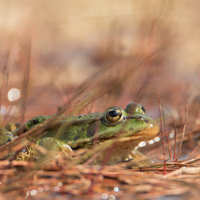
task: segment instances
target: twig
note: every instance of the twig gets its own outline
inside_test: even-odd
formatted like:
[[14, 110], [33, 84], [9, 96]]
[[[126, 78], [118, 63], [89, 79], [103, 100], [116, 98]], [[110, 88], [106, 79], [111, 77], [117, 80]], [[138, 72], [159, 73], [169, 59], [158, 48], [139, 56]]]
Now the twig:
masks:
[[189, 160], [199, 147], [200, 145], [200, 143], [192, 152], [186, 160]]
[[162, 114], [161, 110], [162, 112], [160, 98], [160, 94], [158, 91], [158, 99], [159, 111], [159, 115], [161, 119], [160, 122], [162, 136], [162, 140], [163, 150], [163, 161], [164, 169], [163, 173], [165, 176], [166, 168], [166, 164], [165, 159], [166, 155], [165, 157], [165, 151], [164, 138], [163, 123], [163, 119]]
[[146, 90], [148, 85], [150, 82], [152, 78], [154, 73], [156, 70], [156, 68], [157, 70], [159, 59], [155, 65], [154, 65], [153, 69], [149, 70], [147, 74], [146, 75], [146, 76], [141, 84], [140, 88], [138, 90], [137, 95], [136, 93], [135, 97], [136, 95], [135, 102], [140, 102], [140, 101], [144, 94]]
[[22, 110], [21, 121], [24, 122], [25, 115], [26, 111], [26, 105], [27, 101], [28, 89], [29, 79], [30, 73], [31, 57], [31, 41], [29, 37], [27, 52], [27, 63], [26, 70], [24, 76], [23, 84], [22, 89]]
[[164, 106], [162, 103], [162, 106], [163, 110], [162, 108], [163, 114], [163, 120], [165, 132], [165, 134], [167, 141], [169, 152], [170, 157], [170, 161], [172, 162], [172, 158], [171, 149], [169, 141], [169, 136], [166, 128], [165, 117]]
[[179, 169], [164, 176], [164, 178], [170, 178], [174, 176], [177, 176], [184, 173], [189, 174], [199, 174], [200, 172], [200, 168], [198, 167], [183, 167]]
[[182, 145], [183, 140], [185, 132], [187, 122], [188, 116], [188, 104], [187, 102], [186, 110], [185, 121], [183, 129], [182, 136], [179, 147], [176, 159], [177, 162], [179, 157], [179, 156]]
[[175, 130], [174, 141], [174, 156], [173, 160], [175, 163], [176, 159], [176, 144], [177, 130], [177, 125], [175, 123], [175, 127], [174, 130], [175, 128], [174, 132]]

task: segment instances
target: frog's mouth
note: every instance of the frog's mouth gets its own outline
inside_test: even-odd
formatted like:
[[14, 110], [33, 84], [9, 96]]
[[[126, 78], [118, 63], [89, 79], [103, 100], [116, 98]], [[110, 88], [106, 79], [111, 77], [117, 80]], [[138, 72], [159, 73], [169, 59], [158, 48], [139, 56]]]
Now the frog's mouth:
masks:
[[139, 141], [139, 142], [143, 141], [147, 141], [152, 139], [156, 137], [159, 131], [159, 126], [156, 124], [152, 124], [152, 126], [150, 126], [142, 130], [135, 131], [134, 135], [133, 133], [126, 134], [128, 133], [121, 133], [121, 134], [117, 136], [113, 136], [102, 138], [98, 138], [98, 143], [102, 143], [108, 140], [116, 140], [117, 142], [132, 141]]

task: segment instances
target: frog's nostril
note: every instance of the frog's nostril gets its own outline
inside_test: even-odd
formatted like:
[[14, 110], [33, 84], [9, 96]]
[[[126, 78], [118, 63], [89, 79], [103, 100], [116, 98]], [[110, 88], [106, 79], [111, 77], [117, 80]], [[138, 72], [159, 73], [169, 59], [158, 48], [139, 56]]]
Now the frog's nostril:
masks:
[[144, 121], [144, 118], [140, 116], [139, 115], [136, 119], [136, 121]]

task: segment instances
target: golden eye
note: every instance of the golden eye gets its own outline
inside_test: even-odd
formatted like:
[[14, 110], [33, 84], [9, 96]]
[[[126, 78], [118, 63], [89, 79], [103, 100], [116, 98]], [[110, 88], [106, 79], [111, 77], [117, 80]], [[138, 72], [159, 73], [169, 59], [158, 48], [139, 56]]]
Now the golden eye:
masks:
[[105, 113], [105, 117], [107, 121], [112, 123], [115, 122], [120, 122], [123, 118], [123, 110], [121, 108], [117, 107], [111, 107], [107, 109]]

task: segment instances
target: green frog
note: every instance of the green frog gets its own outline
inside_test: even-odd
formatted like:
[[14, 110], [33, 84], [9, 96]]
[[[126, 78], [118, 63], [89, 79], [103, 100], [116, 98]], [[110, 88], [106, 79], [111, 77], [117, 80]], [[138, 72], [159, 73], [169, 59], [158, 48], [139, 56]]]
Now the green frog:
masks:
[[[110, 107], [103, 113], [92, 113], [85, 115], [62, 117], [62, 119], [44, 128], [47, 133], [38, 141], [39, 144], [50, 150], [57, 151], [61, 151], [64, 149], [76, 150], [82, 148], [91, 149], [94, 147], [103, 145], [101, 150], [98, 153], [93, 163], [98, 164], [105, 160], [108, 165], [125, 161], [130, 152], [142, 141], [145, 141], [153, 139], [159, 131], [159, 127], [151, 117], [146, 115], [146, 111], [142, 105], [135, 103], [129, 103], [125, 109], [115, 106]], [[13, 131], [12, 134], [16, 136], [23, 130], [24, 132], [34, 127], [50, 118], [52, 116], [37, 116], [30, 120], [22, 126]], [[10, 141], [10, 134], [9, 139]]]

